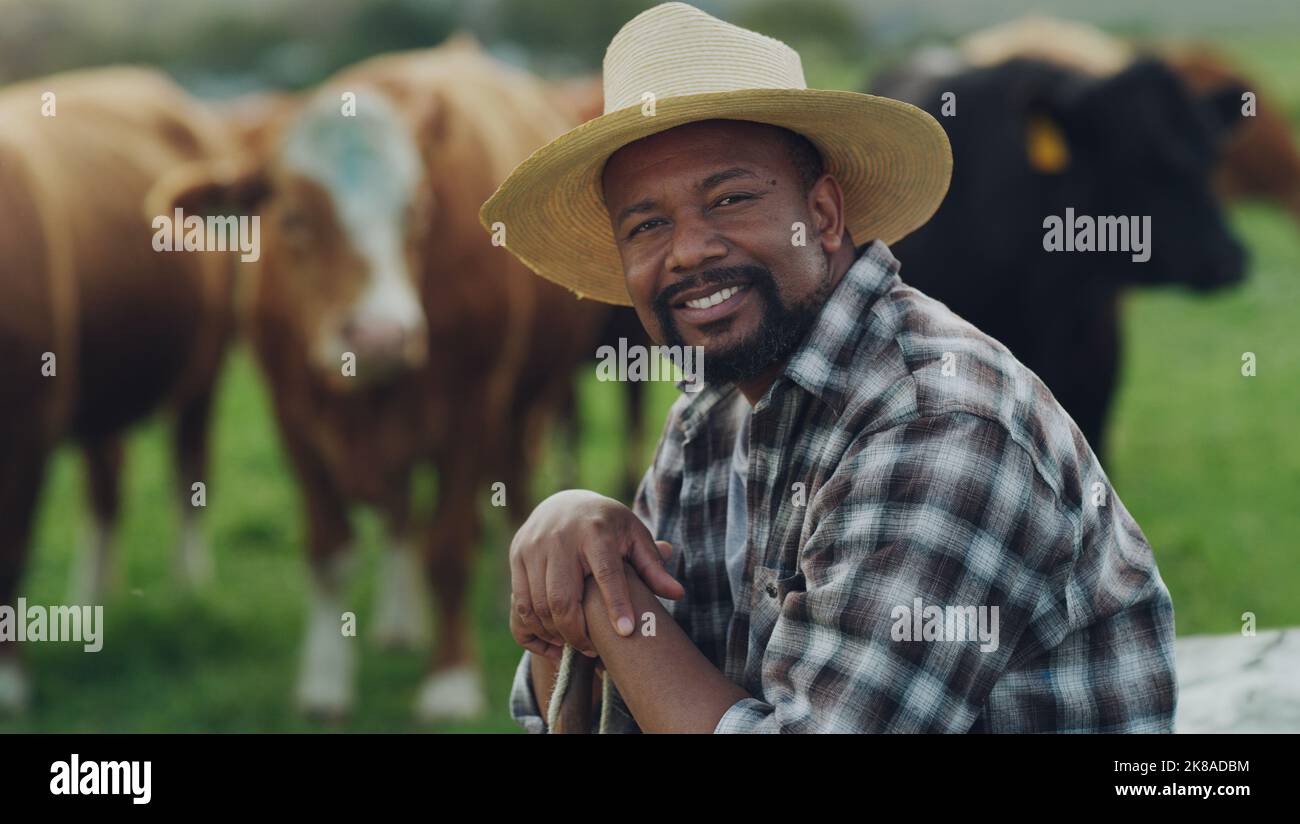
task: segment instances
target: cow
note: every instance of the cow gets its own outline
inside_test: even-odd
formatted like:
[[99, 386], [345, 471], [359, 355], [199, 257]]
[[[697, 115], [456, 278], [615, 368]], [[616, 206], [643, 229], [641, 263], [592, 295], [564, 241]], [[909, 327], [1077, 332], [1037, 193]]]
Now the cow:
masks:
[[[161, 253], [154, 249], [157, 230], [141, 207], [147, 191], [177, 167], [220, 157], [231, 148], [220, 122], [164, 76], [151, 70], [122, 67], [67, 73], [11, 86], [0, 92], [0, 278], [6, 293], [0, 304], [0, 518], [0, 603], [13, 605], [22, 579], [38, 493], [52, 448], [67, 438], [84, 452], [94, 529], [90, 547], [76, 567], [73, 603], [97, 603], [114, 577], [113, 532], [119, 509], [123, 433], [129, 426], [164, 407], [175, 414], [176, 499], [183, 526], [177, 564], [185, 580], [198, 584], [211, 575], [211, 559], [200, 531], [194, 484], [207, 483], [206, 437], [213, 389], [233, 325], [231, 291], [233, 272], [227, 255], [213, 252]], [[13, 644], [0, 642], [0, 709], [19, 710], [25, 704], [29, 689]]]
[[[932, 220], [896, 246], [903, 280], [943, 302], [1004, 344], [1045, 381], [1099, 455], [1105, 455], [1104, 426], [1119, 367], [1119, 293], [1128, 284], [1184, 284], [1204, 292], [1234, 284], [1244, 276], [1245, 252], [1228, 227], [1210, 181], [1222, 140], [1240, 119], [1240, 89], [1228, 86], [1207, 97], [1194, 96], [1167, 65], [1140, 59], [1118, 73], [1102, 77], [1042, 61], [1021, 58], [932, 78], [927, 84], [897, 83], [907, 72], [897, 72], [875, 83], [874, 92], [892, 97], [896, 86], [907, 88], [909, 101], [931, 112], [947, 130], [955, 154], [951, 190]], [[1127, 252], [1056, 252], [1047, 250], [1048, 218], [1073, 215], [1150, 218], [1149, 260], [1140, 262]]]
[[951, 50], [947, 73], [963, 67], [987, 67], [1017, 58], [1031, 58], [1064, 66], [1099, 78], [1114, 75], [1145, 55], [1167, 63], [1196, 95], [1209, 95], [1230, 88], [1252, 91], [1255, 112], [1243, 118], [1225, 142], [1215, 173], [1215, 187], [1220, 196], [1230, 201], [1256, 199], [1281, 207], [1300, 223], [1300, 150], [1289, 132], [1287, 122], [1273, 100], [1225, 56], [1204, 43], [1175, 41], [1134, 44], [1087, 24], [1040, 15], [1028, 15], [965, 35]]
[[[609, 311], [534, 276], [478, 227], [477, 210], [509, 172], [533, 150], [578, 122], [571, 89], [560, 89], [489, 58], [471, 41], [460, 39], [438, 48], [376, 57], [344, 70], [310, 95], [264, 139], [269, 150], [238, 168], [197, 175], [167, 195], [167, 202], [198, 210], [227, 202], [264, 217], [263, 246], [247, 330], [273, 398], [279, 429], [303, 494], [310, 576], [307, 628], [295, 700], [310, 716], [334, 718], [347, 714], [354, 700], [354, 646], [340, 631], [350, 553], [349, 508], [364, 504], [382, 513], [386, 533], [373, 633], [385, 645], [416, 645], [428, 633], [420, 615], [424, 581], [434, 590], [439, 636], [427, 676], [416, 697], [415, 714], [425, 721], [473, 718], [486, 708], [466, 610], [471, 563], [480, 535], [479, 503], [487, 492], [503, 497], [516, 524], [526, 513], [540, 436], [567, 401], [576, 364], [593, 359], [595, 339]], [[411, 474], [424, 463], [436, 469], [438, 494], [432, 523], [419, 535], [410, 514]]]

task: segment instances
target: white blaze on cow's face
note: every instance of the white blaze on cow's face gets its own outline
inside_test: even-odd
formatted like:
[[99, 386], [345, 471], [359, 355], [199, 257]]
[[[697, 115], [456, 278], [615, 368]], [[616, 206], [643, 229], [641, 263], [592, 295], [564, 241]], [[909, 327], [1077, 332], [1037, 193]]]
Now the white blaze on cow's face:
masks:
[[392, 103], [380, 91], [358, 89], [355, 116], [343, 116], [337, 91], [324, 92], [288, 133], [280, 150], [273, 211], [276, 215], [272, 278], [280, 266], [292, 271], [314, 361], [325, 372], [339, 375], [345, 352], [356, 355], [356, 377], [361, 380], [390, 377], [423, 364], [427, 353], [427, 328], [418, 288], [417, 245], [422, 228], [418, 218], [429, 206], [421, 159], [412, 132]]

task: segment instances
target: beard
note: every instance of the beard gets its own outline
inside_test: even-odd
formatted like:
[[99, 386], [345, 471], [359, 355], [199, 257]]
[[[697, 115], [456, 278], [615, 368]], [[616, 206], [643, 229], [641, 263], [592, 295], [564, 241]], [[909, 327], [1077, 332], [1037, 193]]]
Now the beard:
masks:
[[[753, 264], [713, 269], [667, 288], [657, 296], [652, 307], [668, 346], [687, 346], [673, 318], [672, 303], [674, 296], [686, 290], [716, 284], [743, 281], [760, 302], [760, 317], [758, 327], [744, 338], [724, 346], [705, 344], [700, 372], [705, 384], [742, 381], [758, 376], [775, 363], [786, 359], [798, 348], [815, 322], [831, 291], [832, 283], [828, 264], [817, 287], [803, 299], [787, 303], [782, 300], [772, 273], [765, 267]], [[734, 318], [725, 318], [701, 328], [708, 332], [724, 332]]]

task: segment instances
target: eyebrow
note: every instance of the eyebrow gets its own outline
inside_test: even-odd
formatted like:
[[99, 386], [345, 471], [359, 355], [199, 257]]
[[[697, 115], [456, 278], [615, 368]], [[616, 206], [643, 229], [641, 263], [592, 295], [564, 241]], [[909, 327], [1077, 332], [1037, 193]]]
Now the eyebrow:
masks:
[[[734, 167], [708, 175], [694, 186], [698, 192], [704, 192], [720, 184], [730, 180], [744, 177], [751, 178], [758, 177], [755, 173], [742, 167]], [[621, 225], [631, 215], [653, 211], [658, 204], [652, 199], [644, 199], [621, 210], [618, 215], [616, 225]]]
[[732, 167], [732, 168], [714, 173], [705, 178], [696, 185], [697, 191], [706, 191], [724, 182], [734, 179], [744, 177], [758, 177], [755, 173], [742, 167]]
[[655, 201], [648, 199], [644, 199], [621, 210], [617, 218], [616, 225], [621, 225], [631, 215], [653, 211], [656, 205]]

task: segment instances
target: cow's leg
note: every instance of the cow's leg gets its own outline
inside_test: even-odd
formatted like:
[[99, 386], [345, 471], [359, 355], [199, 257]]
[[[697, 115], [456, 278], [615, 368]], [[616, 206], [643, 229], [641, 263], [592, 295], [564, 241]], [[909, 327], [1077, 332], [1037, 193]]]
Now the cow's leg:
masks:
[[579, 485], [580, 443], [582, 431], [578, 398], [578, 388], [576, 379], [570, 379], [557, 392], [557, 407], [554, 419], [556, 432], [558, 436], [555, 440], [558, 449], [561, 469], [560, 480], [563, 488], [575, 488]]
[[633, 502], [646, 468], [643, 455], [644, 427], [644, 408], [645, 382], [637, 381], [629, 381], [624, 384], [626, 401], [627, 423], [625, 430], [625, 463], [623, 475], [623, 502], [630, 507]]
[[206, 391], [182, 406], [177, 417], [175, 435], [175, 458], [178, 481], [181, 533], [176, 559], [177, 574], [184, 584], [197, 588], [211, 582], [214, 572], [214, 564], [209, 546], [202, 532], [200, 512], [202, 508], [195, 504], [195, 483], [202, 483], [204, 491], [203, 504], [208, 492], [208, 435], [212, 398], [211, 391]]
[[439, 630], [439, 641], [433, 657], [431, 674], [427, 677], [417, 696], [416, 715], [424, 721], [467, 719], [481, 716], [487, 707], [482, 678], [472, 652], [472, 638], [466, 612], [472, 558], [477, 548], [480, 524], [477, 507], [483, 475], [478, 469], [478, 445], [486, 442], [486, 432], [457, 430], [460, 444], [440, 466], [439, 504], [426, 549], [426, 567], [434, 594]]
[[123, 460], [123, 446], [121, 437], [112, 436], [84, 444], [83, 450], [85, 458], [92, 519], [89, 541], [80, 558], [74, 565], [71, 604], [94, 604], [100, 602], [110, 587], [118, 581], [115, 534], [120, 506], [120, 482]]
[[349, 550], [352, 536], [345, 503], [323, 472], [314, 469], [299, 472], [307, 511], [309, 577], [306, 636], [296, 693], [299, 709], [310, 716], [338, 718], [346, 714], [351, 707], [354, 693], [355, 657], [354, 639], [343, 634], [343, 616], [352, 557]]
[[[0, 603], [15, 608], [30, 542], [30, 533], [39, 491], [43, 480], [46, 456], [40, 449], [16, 442], [13, 449], [5, 450], [4, 460], [0, 460]], [[19, 713], [27, 706], [30, 692], [28, 680], [18, 653], [18, 644], [13, 641], [0, 641], [0, 715]]]
[[1091, 349], [1095, 352], [1095, 369], [1088, 373], [1085, 396], [1079, 400], [1080, 416], [1080, 426], [1099, 460], [1104, 466], [1107, 459], [1107, 423], [1116, 388], [1120, 375], [1120, 349], [1122, 345], [1120, 322], [1120, 294], [1112, 294], [1103, 304], [1092, 330], [1093, 336]]
[[506, 485], [508, 520], [516, 531], [531, 512], [533, 501], [533, 473], [540, 461], [542, 439], [549, 416], [538, 402], [530, 409], [520, 411], [520, 416], [515, 421], [505, 424], [507, 434], [504, 442], [505, 450], [497, 460]]
[[375, 602], [374, 638], [382, 647], [416, 649], [426, 645], [429, 635], [429, 621], [425, 583], [419, 547], [412, 534], [410, 514], [410, 474], [404, 473], [390, 493], [386, 509], [387, 543], [380, 560], [379, 579]]

